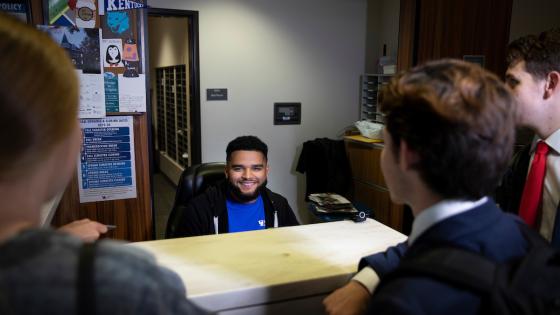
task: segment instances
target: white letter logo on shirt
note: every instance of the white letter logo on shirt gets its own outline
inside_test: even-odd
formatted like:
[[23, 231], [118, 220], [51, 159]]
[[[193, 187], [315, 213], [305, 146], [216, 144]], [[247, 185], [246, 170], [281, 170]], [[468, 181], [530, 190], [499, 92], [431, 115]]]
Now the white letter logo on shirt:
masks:
[[259, 225], [259, 226], [264, 227], [265, 225], [265, 220], [260, 220], [258, 221]]

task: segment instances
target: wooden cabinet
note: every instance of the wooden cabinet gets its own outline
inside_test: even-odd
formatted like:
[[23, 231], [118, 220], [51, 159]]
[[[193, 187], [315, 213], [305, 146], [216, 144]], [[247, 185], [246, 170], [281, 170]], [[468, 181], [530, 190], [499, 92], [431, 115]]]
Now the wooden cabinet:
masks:
[[345, 138], [345, 145], [351, 168], [353, 181], [353, 202], [358, 202], [373, 210], [374, 218], [378, 221], [400, 232], [404, 232], [403, 217], [404, 207], [391, 202], [390, 195], [382, 174], [380, 166], [380, 156], [383, 145], [382, 143], [373, 143], [371, 139], [368, 139], [361, 136], [349, 136]]

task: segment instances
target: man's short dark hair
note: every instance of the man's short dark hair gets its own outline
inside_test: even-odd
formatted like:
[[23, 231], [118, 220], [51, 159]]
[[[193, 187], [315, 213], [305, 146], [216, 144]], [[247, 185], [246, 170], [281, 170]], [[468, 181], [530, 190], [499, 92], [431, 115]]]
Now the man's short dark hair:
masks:
[[265, 160], [267, 160], [268, 147], [265, 143], [255, 136], [250, 135], [248, 136], [241, 136], [236, 138], [229, 143], [226, 149], [226, 160], [228, 163], [231, 159], [231, 154], [236, 151], [254, 151], [261, 152], [264, 156]]
[[507, 167], [513, 149], [516, 105], [515, 100], [505, 85], [496, 76], [476, 65], [458, 60], [446, 59], [427, 63], [394, 77], [382, 92], [380, 108], [385, 115], [386, 127], [393, 141], [395, 150], [392, 154], [397, 154], [402, 140], [406, 141], [409, 147], [419, 154], [419, 162], [413, 166], [419, 173], [423, 181], [435, 192], [445, 198], [475, 200], [493, 192]]
[[536, 78], [541, 79], [545, 78], [547, 74], [553, 71], [560, 71], [560, 27], [542, 32], [538, 36], [532, 35], [528, 35], [515, 40], [508, 45], [506, 59], [508, 66], [515, 66], [518, 62], [525, 61], [526, 71]]

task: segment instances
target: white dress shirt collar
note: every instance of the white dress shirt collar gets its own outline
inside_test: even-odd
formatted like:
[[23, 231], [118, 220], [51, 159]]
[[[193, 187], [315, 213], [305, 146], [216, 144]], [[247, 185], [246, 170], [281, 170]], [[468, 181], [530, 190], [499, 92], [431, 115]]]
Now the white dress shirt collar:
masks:
[[422, 234], [432, 226], [441, 221], [452, 216], [465, 212], [481, 205], [487, 201], [488, 197], [484, 197], [476, 201], [469, 201], [453, 199], [442, 200], [419, 213], [414, 220], [411, 233], [408, 239], [408, 244], [410, 245]]
[[543, 140], [536, 136], [533, 140], [531, 147], [531, 153], [535, 152], [537, 142], [540, 140], [544, 141], [549, 147], [558, 153], [560, 153], [560, 129], [558, 129], [547, 138]]

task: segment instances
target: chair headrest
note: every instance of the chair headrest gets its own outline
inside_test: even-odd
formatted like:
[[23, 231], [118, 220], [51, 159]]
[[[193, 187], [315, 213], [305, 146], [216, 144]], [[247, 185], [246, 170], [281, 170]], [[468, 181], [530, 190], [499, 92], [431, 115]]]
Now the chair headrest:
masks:
[[192, 198], [216, 183], [225, 178], [225, 163], [221, 162], [214, 162], [210, 163], [204, 163], [192, 166], [186, 169], [182, 174], [180, 178], [176, 194], [175, 205], [176, 207], [180, 204], [185, 204]]
[[174, 204], [169, 216], [166, 229], [166, 238], [171, 238], [181, 236], [181, 235], [177, 233], [178, 227], [181, 223], [183, 213], [181, 212], [186, 208], [180, 206], [186, 206], [190, 199], [204, 191], [209, 187], [219, 182], [220, 180], [225, 179], [225, 169], [226, 163], [222, 162], [213, 162], [194, 165], [184, 170], [180, 177], [176, 193]]

